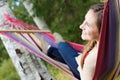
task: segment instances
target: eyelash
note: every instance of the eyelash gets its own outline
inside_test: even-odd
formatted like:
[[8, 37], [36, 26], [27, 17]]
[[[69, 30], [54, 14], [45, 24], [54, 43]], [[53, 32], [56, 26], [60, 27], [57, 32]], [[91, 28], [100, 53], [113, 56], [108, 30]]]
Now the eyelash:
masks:
[[85, 20], [85, 24], [89, 27], [92, 27], [88, 24]]

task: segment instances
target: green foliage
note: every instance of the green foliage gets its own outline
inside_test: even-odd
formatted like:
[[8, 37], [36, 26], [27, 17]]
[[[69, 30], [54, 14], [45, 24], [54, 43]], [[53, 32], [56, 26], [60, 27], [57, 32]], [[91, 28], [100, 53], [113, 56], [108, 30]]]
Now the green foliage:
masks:
[[56, 79], [57, 80], [74, 80], [66, 74], [59, 70], [53, 66], [44, 61], [43, 61], [50, 72]]
[[[21, 1], [22, 0], [17, 0], [19, 1], [15, 0], [17, 1], [9, 0], [8, 1], [8, 3], [14, 14], [18, 19], [24, 22], [29, 23], [35, 25], [30, 15], [28, 15], [28, 13], [24, 6], [23, 5]], [[16, 4], [16, 1], [19, 2], [19, 5]]]
[[[79, 42], [81, 43], [83, 42], [80, 38], [81, 31], [79, 29], [79, 25], [83, 22], [85, 13], [86, 13], [88, 9], [91, 4], [97, 3], [100, 1], [96, 0], [30, 0], [33, 4], [33, 10], [39, 18], [44, 20], [51, 30], [53, 32], [57, 32], [61, 34], [64, 38], [64, 39], [75, 42]], [[11, 7], [14, 7], [13, 11], [14, 13], [17, 17], [19, 19], [30, 24], [34, 24], [34, 23], [31, 18], [28, 14], [26, 10], [24, 8], [21, 2], [19, 6], [13, 5], [12, 4], [13, 2], [15, 5], [15, 1], [12, 1], [11, 5]], [[8, 1], [10, 2], [12, 0]]]
[[6, 60], [4, 60], [1, 65], [0, 68], [0, 80], [20, 80], [20, 79], [16, 71], [15, 70], [15, 69], [10, 59]]
[[120, 73], [119, 76], [114, 80], [120, 80]]
[[64, 38], [64, 39], [75, 42], [81, 42], [82, 44], [82, 40], [80, 38], [81, 31], [79, 30], [79, 26], [82, 22], [84, 18], [84, 16], [87, 11], [89, 6], [94, 3], [95, 3], [99, 2], [95, 0], [96, 1], [86, 0], [32, 0], [32, 1], [34, 5], [33, 11], [34, 10], [36, 14], [36, 15], [43, 19], [44, 19], [44, 22], [45, 20], [48, 26], [49, 26], [53, 33], [54, 32], [59, 32]]
[[[40, 0], [32, 0], [33, 4], [34, 2], [34, 6], [33, 10], [35, 11], [36, 15], [45, 20], [47, 24], [50, 28], [52, 31], [53, 32], [58, 32], [66, 39], [72, 41], [78, 41], [77, 38], [79, 34], [80, 36], [79, 25], [82, 22], [79, 20], [83, 20], [83, 17], [85, 12], [84, 10], [82, 14], [81, 11], [82, 13], [82, 4], [81, 6], [82, 2], [79, 0], [75, 0], [77, 1], [71, 0], [72, 1], [68, 0], [53, 0], [47, 1], [49, 0], [41, 0], [38, 4], [37, 6], [36, 3]], [[76, 34], [78, 35], [75, 35]]]
[[1, 64], [4, 59], [8, 59], [9, 57], [3, 44], [1, 40], [0, 38], [0, 45], [1, 43], [0, 48], [0, 66]]

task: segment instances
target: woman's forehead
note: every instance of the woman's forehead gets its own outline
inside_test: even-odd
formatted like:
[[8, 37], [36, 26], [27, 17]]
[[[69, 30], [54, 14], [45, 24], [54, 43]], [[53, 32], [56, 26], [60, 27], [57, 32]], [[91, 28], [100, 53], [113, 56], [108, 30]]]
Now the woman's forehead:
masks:
[[96, 13], [92, 10], [90, 9], [85, 16], [85, 20], [90, 23], [93, 24], [97, 22], [97, 17]]

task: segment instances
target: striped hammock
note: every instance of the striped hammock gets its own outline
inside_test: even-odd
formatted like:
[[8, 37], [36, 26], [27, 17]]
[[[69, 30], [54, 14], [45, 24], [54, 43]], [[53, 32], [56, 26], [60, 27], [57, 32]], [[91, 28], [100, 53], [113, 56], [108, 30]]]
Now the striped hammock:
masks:
[[[69, 69], [69, 67], [68, 66], [53, 59], [49, 57], [44, 53], [42, 52], [41, 43], [39, 39], [42, 37], [50, 44], [55, 47], [57, 47], [57, 44], [56, 44], [52, 35], [53, 34], [48, 33], [50, 32], [46, 30], [39, 30], [38, 28], [32, 27], [32, 26], [22, 22], [18, 20], [16, 20], [12, 18], [7, 15], [5, 15], [7, 20], [8, 23], [9, 21], [9, 24], [17, 28], [19, 28], [19, 27], [23, 30], [1, 30], [1, 32], [0, 33], [5, 36], [6, 36], [10, 39], [23, 46], [31, 52], [37, 56], [44, 60], [50, 64], [63, 71], [69, 75], [73, 78], [74, 78], [73, 75]], [[22, 29], [20, 26], [22, 25]], [[28, 27], [30, 28], [27, 28]]]
[[[95, 73], [93, 77], [93, 80], [112, 80], [116, 78], [120, 73], [120, 37], [118, 36], [120, 33], [120, 23], [119, 25], [120, 20], [119, 16], [120, 12], [120, 4], [119, 6], [120, 1], [118, 0], [108, 0], [107, 4], [106, 2], [105, 4], [104, 15], [103, 19], [101, 32], [99, 49], [98, 54], [97, 62], [95, 70]], [[34, 54], [41, 58], [42, 59], [46, 61], [50, 64], [61, 70], [66, 73], [73, 78], [76, 79], [73, 75], [68, 66], [49, 57], [43, 53], [41, 47], [41, 43], [39, 39], [42, 37], [44, 38], [44, 40], [54, 47], [57, 47], [57, 44], [56, 44], [53, 36], [49, 31], [45, 30], [41, 30], [36, 27], [29, 25], [21, 21], [17, 20], [13, 18], [12, 18], [6, 14], [5, 13], [6, 22], [5, 20], [4, 25], [9, 24], [11, 28], [15, 29], [17, 30], [0, 30], [0, 34], [1, 34], [8, 37], [10, 39], [18, 43], [23, 46]], [[76, 50], [78, 51], [82, 51], [84, 46], [82, 45], [71, 42], [65, 41], [68, 43]]]
[[107, 0], [109, 1], [105, 4], [104, 11], [104, 15], [102, 23], [102, 27], [100, 37], [100, 43], [98, 52], [98, 56], [97, 61], [95, 73], [93, 79], [94, 80], [115, 80], [116, 76], [118, 76], [119, 73], [120, 75], [120, 36], [119, 38], [120, 32], [120, 16], [119, 18], [120, 14], [120, 3], [119, 5], [120, 0]]

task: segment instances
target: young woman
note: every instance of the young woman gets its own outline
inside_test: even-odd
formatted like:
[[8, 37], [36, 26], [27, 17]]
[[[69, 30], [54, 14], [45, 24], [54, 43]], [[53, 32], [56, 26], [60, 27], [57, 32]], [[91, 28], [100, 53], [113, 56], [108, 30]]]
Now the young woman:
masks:
[[78, 65], [78, 70], [81, 76], [81, 79], [84, 80], [92, 80], [92, 78], [94, 74], [96, 64], [98, 49], [99, 41], [99, 37], [101, 25], [103, 12], [103, 8], [104, 8], [103, 4], [99, 4], [97, 5], [91, 6], [85, 17], [85, 19], [83, 23], [80, 27], [81, 30], [82, 28], [82, 34], [81, 36], [83, 40], [87, 40], [88, 42], [88, 43], [85, 48], [83, 52], [83, 54], [79, 55], [76, 59], [79, 66]]
[[[59, 44], [57, 48], [55, 48], [51, 46], [47, 51], [47, 55], [51, 57], [68, 65], [70, 69], [76, 78], [83, 80], [92, 80], [92, 78], [94, 74], [96, 63], [97, 56], [98, 50], [99, 41], [99, 37], [101, 25], [103, 12], [104, 6], [103, 4], [98, 4], [91, 6], [86, 15], [85, 14], [85, 19], [83, 23], [80, 25], [80, 29], [82, 29], [82, 33], [81, 37], [83, 40], [87, 40], [88, 42], [88, 43], [84, 49], [84, 52], [83, 50], [82, 54], [75, 50], [67, 43], [66, 43], [61, 37], [59, 41], [56, 42], [59, 42]], [[56, 36], [60, 36], [57, 34], [55, 34], [55, 39], [57, 40]]]

